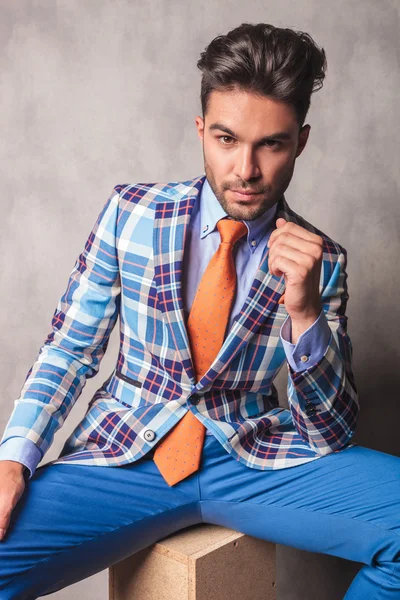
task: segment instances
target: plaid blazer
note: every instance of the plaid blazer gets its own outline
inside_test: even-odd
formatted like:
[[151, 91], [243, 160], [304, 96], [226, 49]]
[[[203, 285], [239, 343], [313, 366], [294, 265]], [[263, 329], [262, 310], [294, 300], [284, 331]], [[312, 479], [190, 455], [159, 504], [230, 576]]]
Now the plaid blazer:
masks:
[[[83, 389], [87, 379], [95, 376], [119, 315], [119, 352], [115, 367], [90, 400], [84, 417], [66, 441], [56, 463], [65, 462], [89, 465], [121, 465], [141, 459], [190, 409], [233, 457], [250, 467], [262, 470], [285, 468], [311, 461], [355, 444], [350, 442], [355, 430], [360, 407], [351, 365], [352, 345], [347, 332], [347, 253], [345, 249], [293, 211], [283, 195], [277, 206], [277, 214], [323, 237], [324, 242], [320, 289], [324, 312], [331, 330], [330, 340], [324, 355], [318, 363], [296, 374], [287, 362], [279, 331], [288, 314], [284, 304], [285, 276], [277, 277], [268, 272], [268, 246], [264, 252], [239, 318], [228, 331], [221, 349], [206, 373], [196, 382], [184, 316], [182, 294], [182, 267], [185, 238], [194, 205], [205, 179], [205, 174], [187, 181], [116, 185], [103, 207], [72, 270], [65, 290], [52, 317], [52, 328], [27, 376], [3, 435], [2, 442], [13, 436], [23, 436], [33, 441], [44, 455]], [[287, 396], [289, 408], [280, 408], [274, 378], [285, 363], [288, 371]]]

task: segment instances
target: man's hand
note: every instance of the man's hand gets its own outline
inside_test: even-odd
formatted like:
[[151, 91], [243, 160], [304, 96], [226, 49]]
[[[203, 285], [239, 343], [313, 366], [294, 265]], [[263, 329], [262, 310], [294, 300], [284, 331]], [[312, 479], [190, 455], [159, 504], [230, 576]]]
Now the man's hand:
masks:
[[0, 463], [0, 541], [3, 539], [9, 526], [11, 515], [13, 510], [24, 492], [25, 486], [25, 480], [23, 475], [24, 465], [18, 462], [9, 460], [2, 460]]
[[276, 220], [277, 229], [273, 231], [268, 241], [269, 253], [268, 267], [271, 273], [278, 277], [284, 274], [286, 287], [285, 294], [285, 306], [292, 319], [293, 324], [299, 324], [304, 331], [318, 318], [322, 308], [319, 290], [319, 284], [323, 254], [323, 238], [292, 222], [287, 222], [283, 217]]

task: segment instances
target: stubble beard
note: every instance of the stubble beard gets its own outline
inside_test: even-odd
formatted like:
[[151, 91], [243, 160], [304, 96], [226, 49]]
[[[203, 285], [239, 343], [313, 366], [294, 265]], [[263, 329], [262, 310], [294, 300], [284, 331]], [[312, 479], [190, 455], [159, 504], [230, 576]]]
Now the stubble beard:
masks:
[[[259, 217], [271, 208], [275, 204], [276, 204], [286, 190], [290, 182], [293, 175], [294, 163], [285, 172], [281, 179], [277, 184], [273, 193], [271, 189], [263, 190], [263, 194], [260, 197], [260, 201], [249, 206], [245, 206], [243, 200], [243, 205], [228, 200], [225, 194], [227, 189], [231, 189], [224, 186], [220, 189], [217, 185], [213, 173], [205, 159], [204, 160], [205, 173], [209, 184], [220, 204], [229, 217], [235, 220], [245, 220], [250, 221]], [[237, 186], [238, 190], [242, 186]], [[247, 188], [243, 188], [244, 193]]]

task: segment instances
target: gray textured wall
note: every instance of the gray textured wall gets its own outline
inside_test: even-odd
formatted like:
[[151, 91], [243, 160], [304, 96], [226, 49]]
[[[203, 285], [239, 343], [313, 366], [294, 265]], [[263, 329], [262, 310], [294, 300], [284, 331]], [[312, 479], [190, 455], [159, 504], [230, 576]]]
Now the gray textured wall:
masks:
[[[363, 408], [355, 440], [371, 448], [399, 455], [398, 428], [399, 300], [400, 221], [398, 164], [399, 116], [399, 4], [398, 0], [300, 1], [263, 2], [250, 0], [244, 3], [159, 0], [145, 2], [122, 0], [0, 0], [0, 102], [1, 238], [2, 267], [0, 271], [2, 343], [0, 349], [1, 390], [0, 403], [0, 428], [2, 432], [26, 375], [49, 329], [51, 316], [96, 215], [115, 184], [132, 182], [187, 179], [203, 172], [202, 154], [193, 119], [200, 113], [198, 55], [212, 38], [243, 22], [265, 22], [306, 31], [327, 51], [328, 69], [324, 88], [314, 95], [307, 121], [312, 127], [307, 147], [297, 162], [295, 174], [285, 196], [293, 208], [348, 249], [349, 331], [354, 350], [354, 369]], [[278, 547], [278, 600], [339, 600], [361, 565], [328, 556]], [[90, 380], [64, 426], [60, 429], [42, 464], [57, 457], [65, 439], [83, 416], [90, 396], [115, 365], [118, 332], [115, 328], [98, 376]], [[62, 599], [106, 600], [107, 596], [107, 570], [48, 597]], [[281, 399], [287, 381], [278, 380]]]

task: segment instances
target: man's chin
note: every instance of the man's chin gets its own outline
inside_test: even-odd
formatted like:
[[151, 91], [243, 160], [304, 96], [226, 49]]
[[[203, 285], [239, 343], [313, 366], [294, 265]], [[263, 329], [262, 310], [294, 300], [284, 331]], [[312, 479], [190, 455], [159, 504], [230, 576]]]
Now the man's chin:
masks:
[[242, 202], [230, 202], [225, 202], [224, 211], [232, 218], [238, 220], [252, 220], [257, 218], [266, 212], [269, 208], [263, 206], [259, 203], [253, 203], [246, 205]]

